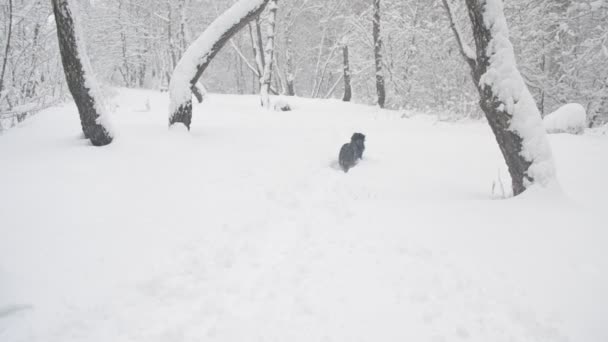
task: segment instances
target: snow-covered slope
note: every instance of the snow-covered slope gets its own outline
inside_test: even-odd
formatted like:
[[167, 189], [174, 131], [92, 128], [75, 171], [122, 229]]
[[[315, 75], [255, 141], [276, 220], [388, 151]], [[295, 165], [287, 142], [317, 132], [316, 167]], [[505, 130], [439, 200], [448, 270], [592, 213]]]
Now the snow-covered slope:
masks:
[[[338, 102], [290, 99], [293, 112], [269, 112], [258, 109], [259, 97], [212, 95], [195, 109], [193, 131], [167, 130], [167, 94], [121, 89], [114, 100], [115, 143], [96, 149], [80, 138], [78, 117], [72, 104], [49, 110], [0, 136], [0, 342], [138, 341], [493, 341], [559, 341], [602, 342], [608, 341], [608, 236], [604, 202], [608, 187], [608, 136], [550, 136], [562, 189], [533, 189], [516, 199], [500, 200], [499, 173], [508, 189], [507, 173], [490, 129], [484, 123], [439, 123], [426, 115], [405, 119], [398, 113]], [[346, 175], [335, 167], [338, 150], [355, 130], [367, 134], [367, 146], [363, 161]]]

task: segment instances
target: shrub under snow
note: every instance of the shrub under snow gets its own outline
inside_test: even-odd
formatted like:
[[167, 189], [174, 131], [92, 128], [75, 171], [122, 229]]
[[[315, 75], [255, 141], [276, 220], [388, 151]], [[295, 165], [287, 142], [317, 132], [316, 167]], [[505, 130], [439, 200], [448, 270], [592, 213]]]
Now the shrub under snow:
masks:
[[545, 128], [548, 133], [560, 133], [581, 134], [584, 132], [586, 125], [586, 111], [584, 107], [577, 103], [570, 103], [561, 107], [552, 113], [547, 115], [543, 120]]

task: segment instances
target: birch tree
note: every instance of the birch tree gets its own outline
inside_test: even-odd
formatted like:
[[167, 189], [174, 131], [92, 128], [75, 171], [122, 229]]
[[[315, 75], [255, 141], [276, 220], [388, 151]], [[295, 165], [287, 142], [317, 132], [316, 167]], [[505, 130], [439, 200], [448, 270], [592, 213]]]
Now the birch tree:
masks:
[[278, 7], [278, 0], [270, 0], [269, 6], [269, 11], [267, 40], [264, 53], [265, 55], [265, 62], [260, 94], [262, 107], [269, 109], [270, 107], [270, 99], [269, 95], [271, 83], [271, 77], [273, 69], [274, 55], [275, 33], [276, 20]]

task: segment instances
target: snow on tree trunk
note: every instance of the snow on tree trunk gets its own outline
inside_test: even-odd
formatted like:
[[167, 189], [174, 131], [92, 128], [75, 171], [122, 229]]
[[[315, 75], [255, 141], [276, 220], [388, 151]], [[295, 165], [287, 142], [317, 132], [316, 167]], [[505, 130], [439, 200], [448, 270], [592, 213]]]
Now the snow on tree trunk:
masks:
[[70, 6], [71, 1], [65, 0], [54, 0], [52, 1], [62, 62], [67, 83], [79, 112], [82, 128], [85, 136], [96, 146], [103, 146], [112, 142], [112, 137], [99, 88], [93, 75], [92, 69], [89, 62], [84, 43], [79, 36], [79, 30], [73, 14], [73, 10]]
[[384, 108], [386, 95], [385, 88], [385, 84], [383, 75], [382, 70], [383, 66], [382, 51], [382, 40], [380, 30], [380, 23], [381, 19], [380, 12], [380, 0], [373, 0], [374, 7], [373, 14], [373, 30], [374, 52], [376, 72], [376, 85], [378, 100], [378, 105], [382, 108]]
[[344, 91], [343, 102], [348, 102], [352, 99], [351, 76], [350, 70], [349, 53], [349, 49], [347, 44], [344, 44], [343, 49], [343, 67], [344, 77], [343, 75], [344, 81]]
[[539, 111], [533, 98], [517, 68], [513, 47], [509, 39], [509, 32], [504, 13], [502, 0], [466, 0], [469, 17], [472, 23], [473, 33], [477, 50], [476, 53], [463, 42], [459, 29], [455, 25], [448, 0], [443, 0], [444, 6], [447, 11], [463, 57], [471, 67], [473, 80], [480, 95], [480, 105], [496, 138], [511, 175], [513, 194], [518, 195], [525, 191], [528, 186], [537, 183], [546, 187], [555, 177], [555, 172], [551, 150]]
[[211, 24], [194, 43], [189, 46], [175, 68], [170, 83], [169, 89], [170, 93], [169, 124], [182, 123], [189, 129], [192, 117], [192, 89], [212, 60], [225, 44], [234, 35], [249, 22], [263, 11], [269, 0], [240, 0], [215, 20]]
[[262, 107], [270, 109], [270, 98], [269, 96], [274, 56], [275, 28], [276, 22], [276, 18], [278, 7], [278, 0], [270, 0], [269, 9], [270, 13], [268, 27], [267, 40], [265, 50], [265, 62], [260, 93]]

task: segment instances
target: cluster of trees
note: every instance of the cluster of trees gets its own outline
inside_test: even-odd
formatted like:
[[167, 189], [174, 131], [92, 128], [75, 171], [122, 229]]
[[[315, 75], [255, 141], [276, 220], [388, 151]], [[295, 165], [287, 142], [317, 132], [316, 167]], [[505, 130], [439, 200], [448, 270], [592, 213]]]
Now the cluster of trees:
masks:
[[[352, 100], [363, 103], [379, 103], [376, 82], [378, 66], [385, 86], [385, 106], [389, 108], [429, 109], [449, 113], [456, 117], [479, 115], [476, 90], [470, 83], [457, 49], [441, 1], [409, 0], [280, 0], [276, 21], [275, 53], [271, 92], [319, 98], [343, 98], [350, 83]], [[601, 0], [509, 0], [504, 6], [521, 72], [542, 113], [550, 113], [564, 103], [579, 102], [588, 109], [590, 125], [601, 124], [608, 120], [608, 65], [605, 61], [608, 56], [608, 2]], [[167, 88], [171, 74], [187, 47], [221, 13], [233, 4], [232, 0], [79, 0], [88, 49], [93, 67], [99, 78], [107, 83], [131, 87]], [[8, 50], [3, 56], [7, 66], [0, 78], [1, 89], [0, 110], [5, 115], [18, 111], [21, 105], [36, 103], [39, 108], [65, 94], [55, 40], [50, 0], [6, 0], [0, 7], [0, 51]], [[253, 51], [264, 51], [270, 11], [266, 11], [243, 30], [233, 37], [201, 81], [213, 91], [242, 94], [258, 93], [260, 89], [259, 66]], [[460, 23], [468, 40], [472, 42], [463, 1], [454, 4], [455, 20]], [[374, 46], [374, 7], [380, 8], [380, 66]], [[348, 83], [344, 82], [344, 51], [349, 57]]]
[[[79, 108], [85, 136], [98, 146], [111, 143], [111, 130], [103, 123], [103, 108], [92, 70], [106, 83], [131, 87], [169, 88], [172, 98], [170, 122], [190, 125], [193, 93], [200, 101], [199, 80], [214, 91], [238, 93], [261, 93], [261, 106], [270, 107], [269, 93], [322, 98], [340, 98], [392, 108], [416, 108], [451, 112], [456, 116], [477, 116], [484, 113], [500, 146], [512, 176], [514, 193], [519, 194], [530, 184], [553, 178], [550, 150], [540, 129], [540, 116], [567, 102], [580, 102], [588, 108], [590, 126], [608, 120], [608, 0], [512, 0], [504, 9], [502, 0], [266, 0], [173, 0], [51, 0], [10, 0], [0, 10], [0, 18], [4, 24], [1, 44], [4, 48], [0, 81], [0, 116], [30, 111], [18, 106], [51, 103], [64, 93], [57, 76], [63, 66], [70, 90]], [[79, 2], [81, 27], [75, 29], [70, 2]], [[52, 38], [56, 27], [62, 65]], [[88, 37], [80, 43], [79, 35]], [[514, 64], [518, 55], [519, 69]]]
[[60, 62], [54, 23], [49, 21], [52, 11], [50, 1], [5, 0], [0, 5], [0, 131], [5, 127], [10, 126], [25, 119], [28, 113], [52, 105], [65, 97], [66, 89]]

